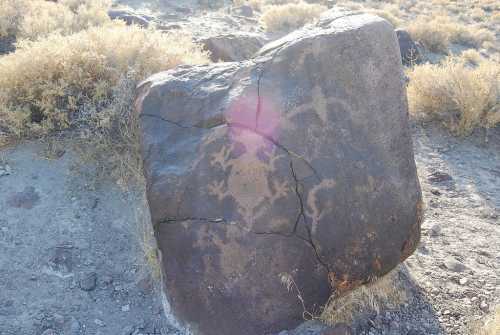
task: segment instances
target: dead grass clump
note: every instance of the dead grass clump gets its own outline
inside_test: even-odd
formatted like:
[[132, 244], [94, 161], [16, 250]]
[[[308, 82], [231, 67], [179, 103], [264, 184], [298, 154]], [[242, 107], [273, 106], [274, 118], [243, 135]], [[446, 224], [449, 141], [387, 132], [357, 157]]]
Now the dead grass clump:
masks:
[[[87, 129], [87, 140], [97, 141], [96, 145], [107, 149], [100, 153], [96, 150], [95, 155], [103, 154], [102, 161], [106, 161], [106, 156], [121, 152], [134, 151], [137, 144], [135, 136], [136, 128], [131, 109], [136, 84], [151, 74], [183, 64], [203, 63], [208, 62], [208, 55], [187, 36], [178, 34], [166, 34], [116, 22], [102, 27], [96, 27], [71, 35], [52, 34], [42, 40], [22, 42], [16, 51], [0, 58], [0, 132], [18, 138], [44, 135], [68, 128]], [[137, 157], [125, 155], [114, 163], [113, 170], [124, 171], [137, 165]]]
[[20, 21], [22, 17], [21, 5], [21, 1], [11, 0], [3, 0], [0, 4], [0, 38], [6, 38], [4, 37], [15, 35]]
[[464, 58], [456, 57], [449, 57], [441, 64], [424, 64], [408, 70], [409, 84], [407, 91], [408, 95], [410, 113], [420, 119], [441, 121], [454, 133], [458, 135], [464, 135], [468, 134], [477, 127], [493, 127], [500, 122], [500, 65], [492, 60], [481, 60], [477, 66], [471, 66]]
[[456, 43], [475, 47], [479, 47], [485, 42], [490, 41], [494, 41], [495, 37], [493, 33], [486, 29], [473, 26], [469, 26], [453, 21], [448, 16], [436, 16], [432, 18], [424, 17], [418, 18], [408, 25], [408, 31], [414, 39], [420, 42], [429, 50], [435, 52], [447, 53], [450, 43]]
[[341, 297], [331, 297], [321, 316], [321, 320], [328, 324], [333, 325], [340, 323], [351, 324], [356, 316], [365, 313], [378, 312], [383, 309], [390, 308], [395, 308], [405, 302], [407, 299], [406, 291], [399, 276], [398, 270], [395, 270], [371, 284], [364, 285], [352, 291]]
[[102, 25], [110, 21], [107, 11], [111, 4], [111, 0], [63, 0], [59, 1], [35, 0], [3, 0], [0, 4], [0, 37], [11, 36], [16, 36], [17, 39], [26, 39], [35, 40], [46, 36], [51, 33], [69, 34], [83, 30], [93, 26]]
[[431, 24], [427, 19], [421, 18], [414, 21], [409, 25], [407, 29], [410, 34], [414, 40], [419, 41], [426, 48], [431, 51], [436, 52], [441, 52], [446, 53], [448, 49], [450, 43], [449, 38], [449, 34], [438, 25], [434, 23], [435, 24]]
[[319, 17], [321, 13], [328, 9], [324, 6], [316, 4], [310, 4], [302, 2], [292, 3], [281, 5], [272, 5], [265, 8], [261, 19], [265, 26], [266, 30], [273, 32], [288, 32], [301, 27], [308, 23], [312, 22]]

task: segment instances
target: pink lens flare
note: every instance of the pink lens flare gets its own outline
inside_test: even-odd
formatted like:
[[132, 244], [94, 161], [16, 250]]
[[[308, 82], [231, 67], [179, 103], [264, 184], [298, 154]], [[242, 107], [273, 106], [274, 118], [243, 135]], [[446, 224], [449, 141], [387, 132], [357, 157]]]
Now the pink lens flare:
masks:
[[248, 93], [232, 103], [227, 112], [227, 119], [231, 127], [230, 135], [235, 143], [243, 144], [247, 151], [256, 154], [261, 151], [270, 149], [273, 144], [278, 138], [280, 127], [281, 112], [275, 99], [268, 94], [261, 93], [259, 97], [256, 93]]

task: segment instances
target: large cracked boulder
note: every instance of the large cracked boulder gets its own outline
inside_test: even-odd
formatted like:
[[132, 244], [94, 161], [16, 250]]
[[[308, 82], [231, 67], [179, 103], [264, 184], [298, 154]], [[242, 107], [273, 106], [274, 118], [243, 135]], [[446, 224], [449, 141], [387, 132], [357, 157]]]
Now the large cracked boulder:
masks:
[[382, 19], [369, 15], [349, 15], [330, 12], [315, 25], [307, 27], [265, 46], [254, 60], [238, 63], [220, 63], [203, 66], [185, 66], [152, 76], [140, 85], [136, 105], [140, 118], [142, 149], [149, 205], [161, 254], [166, 292], [174, 315], [195, 335], [258, 335], [275, 333], [296, 327], [303, 319], [304, 313], [318, 313], [331, 294], [341, 294], [387, 273], [414, 251], [419, 240], [422, 205], [409, 130], [405, 89], [397, 38], [392, 26]]

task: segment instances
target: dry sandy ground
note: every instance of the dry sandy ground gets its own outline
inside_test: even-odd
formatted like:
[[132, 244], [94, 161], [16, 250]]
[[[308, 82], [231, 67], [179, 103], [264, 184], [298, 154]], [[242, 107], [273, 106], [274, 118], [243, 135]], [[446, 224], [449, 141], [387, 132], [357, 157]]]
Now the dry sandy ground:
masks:
[[446, 334], [470, 334], [469, 325], [500, 303], [500, 217], [500, 139], [498, 130], [491, 135], [487, 144], [482, 134], [463, 139], [454, 138], [438, 127], [421, 128], [417, 127], [414, 137], [416, 160], [426, 206], [426, 211], [421, 244], [417, 251], [406, 263], [416, 282], [436, 312], [438, 319]]
[[47, 145], [33, 142], [0, 151], [0, 335], [41, 334], [113, 334], [152, 333], [173, 334], [163, 314], [162, 304], [157, 282], [152, 275], [144, 253], [152, 249], [148, 226], [148, 213], [141, 191], [123, 191], [110, 181], [95, 179], [95, 169], [90, 168], [75, 170], [74, 164], [79, 162], [70, 150], [58, 152], [56, 156], [46, 152]]

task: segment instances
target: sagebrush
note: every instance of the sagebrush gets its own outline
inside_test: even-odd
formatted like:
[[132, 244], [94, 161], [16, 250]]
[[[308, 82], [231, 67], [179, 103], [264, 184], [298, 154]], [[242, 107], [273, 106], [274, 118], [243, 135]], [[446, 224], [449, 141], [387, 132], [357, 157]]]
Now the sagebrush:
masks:
[[319, 17], [321, 13], [327, 10], [327, 7], [317, 4], [310, 4], [303, 2], [298, 2], [296, 3], [289, 3], [282, 5], [273, 5], [265, 7], [261, 19], [266, 29], [271, 32], [288, 32], [301, 27], [308, 23], [312, 22]]
[[423, 16], [417, 18], [408, 25], [408, 31], [415, 40], [420, 42], [429, 50], [435, 52], [447, 53], [451, 42], [475, 47], [480, 47], [486, 42], [490, 42], [495, 40], [494, 34], [490, 31], [486, 29], [460, 23], [452, 20], [446, 16], [441, 16], [427, 17]]
[[107, 11], [111, 5], [111, 0], [62, 0], [58, 1], [36, 0], [2, 0], [0, 3], [0, 37], [15, 36], [18, 40], [23, 39], [36, 40], [53, 33], [68, 34], [74, 33], [91, 27], [105, 24], [110, 21]]
[[460, 135], [466, 135], [472, 132], [475, 128], [482, 127], [488, 128], [496, 126], [500, 121], [500, 64], [491, 60], [479, 60], [477, 65], [471, 65], [467, 58], [457, 57], [449, 57], [440, 64], [426, 64], [414, 67], [406, 72], [409, 78], [408, 95], [410, 113], [420, 119], [432, 119], [441, 121], [454, 133]]
[[[113, 149], [126, 150], [127, 146], [136, 146], [136, 140], [133, 136], [135, 127], [131, 113], [131, 108], [136, 84], [151, 74], [172, 68], [180, 64], [208, 63], [208, 55], [186, 35], [178, 33], [165, 34], [159, 31], [148, 30], [115, 22], [104, 26], [93, 27], [72, 35], [50, 34], [42, 40], [21, 42], [16, 51], [0, 58], [0, 132], [5, 136], [22, 138], [33, 136], [39, 136], [70, 128], [89, 129], [89, 138], [96, 139], [101, 133]], [[118, 164], [134, 164], [125, 160]]]

